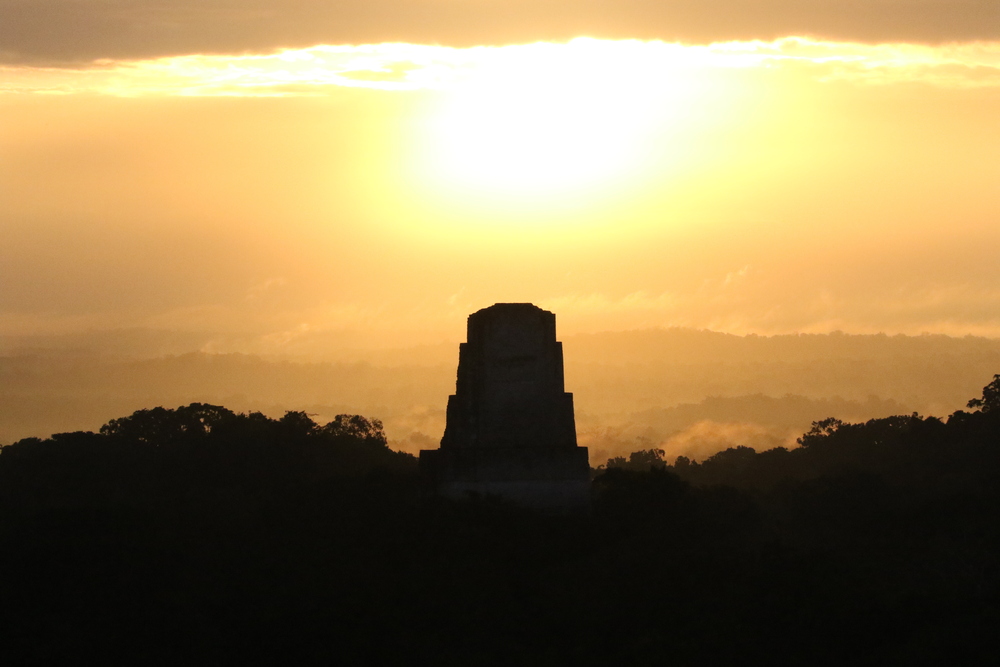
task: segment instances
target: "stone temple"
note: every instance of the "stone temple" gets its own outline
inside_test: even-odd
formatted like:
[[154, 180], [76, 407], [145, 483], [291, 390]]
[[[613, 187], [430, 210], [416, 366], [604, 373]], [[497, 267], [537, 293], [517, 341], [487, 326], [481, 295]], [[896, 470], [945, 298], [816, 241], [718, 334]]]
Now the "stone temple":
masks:
[[577, 446], [572, 394], [564, 391], [562, 344], [556, 340], [555, 314], [527, 303], [500, 303], [476, 312], [468, 317], [467, 342], [460, 345], [456, 393], [448, 398], [446, 429], [439, 449], [420, 451], [421, 474], [436, 494], [453, 498], [494, 495], [524, 506], [553, 511], [575, 511], [588, 509], [590, 496], [588, 449]]

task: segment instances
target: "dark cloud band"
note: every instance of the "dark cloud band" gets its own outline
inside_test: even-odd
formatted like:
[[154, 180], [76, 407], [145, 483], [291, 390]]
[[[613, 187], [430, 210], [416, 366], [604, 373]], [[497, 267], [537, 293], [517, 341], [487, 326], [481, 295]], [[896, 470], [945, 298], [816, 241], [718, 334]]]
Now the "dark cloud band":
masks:
[[899, 41], [932, 43], [1000, 39], [1000, 0], [649, 0], [251, 0], [0, 0], [0, 60], [9, 63], [80, 63], [102, 58], [141, 58], [192, 53], [230, 53], [270, 51], [277, 48], [329, 44], [400, 42], [461, 46], [521, 43], [543, 40], [562, 41], [581, 35], [615, 39], [632, 38], [705, 43], [724, 40], [769, 39], [790, 35], [808, 35], [829, 39], [874, 42]]

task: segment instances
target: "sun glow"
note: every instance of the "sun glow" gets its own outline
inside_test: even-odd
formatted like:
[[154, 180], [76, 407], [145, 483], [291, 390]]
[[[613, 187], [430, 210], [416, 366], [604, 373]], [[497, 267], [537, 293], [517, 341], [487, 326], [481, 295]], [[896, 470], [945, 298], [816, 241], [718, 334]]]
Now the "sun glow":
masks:
[[[872, 90], [914, 85], [969, 91], [1000, 87], [1000, 42], [939, 46], [838, 43], [791, 37], [778, 40], [691, 45], [652, 41], [576, 39], [569, 42], [465, 48], [407, 44], [325, 45], [260, 54], [175, 56], [139, 61], [100, 61], [81, 68], [0, 66], [0, 98], [28, 97], [79, 96], [81, 106], [102, 98], [131, 98], [119, 108], [270, 108], [281, 117], [312, 108], [316, 124], [286, 123], [272, 150], [288, 153], [289, 164], [311, 164], [312, 182], [296, 179], [295, 205], [327, 229], [332, 211], [346, 208], [389, 236], [407, 235], [449, 244], [467, 228], [473, 237], [485, 229], [614, 227], [619, 237], [627, 224], [677, 227], [733, 215], [754, 216], [753, 207], [786, 174], [800, 174], [803, 163], [828, 171], [844, 161], [839, 147], [859, 134], [837, 124], [852, 104]], [[262, 157], [262, 135], [233, 139], [246, 155], [234, 172]], [[264, 177], [252, 195], [280, 209], [279, 188]], [[782, 190], [781, 202], [792, 202], [825, 181], [814, 176], [802, 188]], [[243, 180], [220, 178], [220, 187], [239, 189]], [[221, 133], [200, 137], [200, 145], [213, 145]], [[890, 135], [873, 132], [867, 146]], [[292, 171], [282, 170], [270, 179], [285, 180]], [[830, 101], [845, 105], [835, 114]]]
[[114, 312], [118, 326], [188, 327], [193, 331], [300, 331], [300, 325], [362, 329], [377, 321], [400, 342], [425, 323], [398, 313], [435, 313], [446, 299], [453, 323], [484, 303], [515, 300], [539, 302], [591, 328], [679, 325], [737, 331], [998, 331], [998, 265], [989, 254], [1000, 228], [1000, 123], [1000, 42], [930, 46], [786, 40], [703, 45], [597, 40], [462, 49], [412, 44], [331, 45], [247, 55], [188, 55], [137, 61], [104, 61], [77, 68], [0, 66], [0, 277], [9, 320], [47, 331], [50, 311], [77, 330], [113, 320], [75, 320], [76, 313]]
[[516, 90], [488, 89], [460, 97], [435, 121], [434, 140], [440, 149], [435, 158], [446, 179], [460, 188], [541, 194], [563, 189], [590, 185], [621, 171], [637, 153], [635, 124], [627, 122], [628, 109], [621, 109], [619, 101], [578, 90], [528, 89]]
[[485, 59], [475, 77], [451, 90], [430, 124], [429, 147], [433, 155], [432, 176], [454, 194], [469, 196], [523, 196], [534, 198], [599, 186], [622, 176], [643, 159], [644, 139], [670, 119], [666, 100], [685, 97], [684, 83], [678, 76], [668, 82], [663, 72], [652, 81], [626, 49], [611, 49], [596, 40], [578, 40], [563, 46], [541, 44], [512, 49]]
[[427, 112], [411, 159], [410, 178], [418, 205], [455, 220], [448, 233], [474, 219], [477, 227], [557, 228], [571, 223], [578, 230], [600, 216], [597, 209], [628, 197], [628, 191], [647, 186], [650, 174], [662, 179], [679, 167], [690, 151], [692, 127], [698, 130], [700, 107], [709, 88], [691, 56], [699, 53], [674, 45], [577, 39], [567, 44], [536, 44], [512, 47], [472, 49], [465, 53], [472, 66], [440, 90]]

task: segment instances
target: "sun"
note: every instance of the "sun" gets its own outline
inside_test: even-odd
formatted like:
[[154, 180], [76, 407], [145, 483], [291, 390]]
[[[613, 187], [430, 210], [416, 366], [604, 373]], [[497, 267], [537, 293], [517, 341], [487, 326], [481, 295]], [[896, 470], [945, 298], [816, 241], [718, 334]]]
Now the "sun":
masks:
[[637, 150], [627, 118], [627, 110], [619, 108], [593, 91], [529, 86], [521, 86], [515, 89], [488, 89], [465, 94], [440, 118], [437, 130], [437, 166], [450, 181], [463, 189], [497, 191], [535, 195], [592, 185], [621, 172]]
[[428, 125], [424, 159], [425, 178], [452, 197], [490, 198], [527, 201], [550, 197], [583, 196], [626, 180], [641, 168], [651, 134], [670, 117], [663, 98], [678, 91], [661, 81], [644, 81], [632, 60], [615, 58], [606, 45], [593, 40], [580, 40], [567, 45], [532, 45], [503, 51], [481, 59], [471, 80], [446, 93]]

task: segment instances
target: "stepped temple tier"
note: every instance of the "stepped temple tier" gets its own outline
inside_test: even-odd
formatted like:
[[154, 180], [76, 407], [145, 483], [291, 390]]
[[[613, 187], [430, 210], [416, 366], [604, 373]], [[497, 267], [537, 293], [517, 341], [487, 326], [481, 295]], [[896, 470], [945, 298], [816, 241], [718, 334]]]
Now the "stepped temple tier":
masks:
[[468, 342], [460, 344], [456, 393], [448, 398], [446, 429], [439, 449], [420, 451], [420, 472], [435, 493], [452, 498], [495, 495], [524, 506], [553, 511], [574, 511], [589, 508], [589, 468], [587, 448], [577, 446], [572, 394], [564, 392], [562, 344], [556, 340], [555, 314], [527, 303], [499, 303], [468, 316]]

